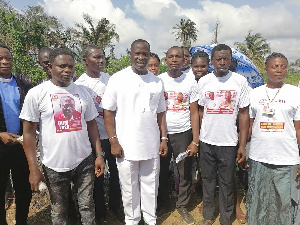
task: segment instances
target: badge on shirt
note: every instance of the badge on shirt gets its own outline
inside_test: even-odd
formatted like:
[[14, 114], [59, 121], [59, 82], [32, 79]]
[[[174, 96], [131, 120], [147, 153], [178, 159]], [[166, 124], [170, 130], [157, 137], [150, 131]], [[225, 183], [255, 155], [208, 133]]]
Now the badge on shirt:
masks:
[[263, 114], [272, 115], [276, 114], [275, 113], [275, 109], [274, 104], [270, 103], [272, 104], [267, 103], [263, 108]]

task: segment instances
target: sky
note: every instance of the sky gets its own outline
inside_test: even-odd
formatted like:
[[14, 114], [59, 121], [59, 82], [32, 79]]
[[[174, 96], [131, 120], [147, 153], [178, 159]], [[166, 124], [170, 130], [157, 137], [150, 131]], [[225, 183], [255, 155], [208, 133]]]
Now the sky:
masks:
[[47, 13], [52, 16], [56, 16], [65, 27], [72, 26], [76, 23], [84, 23], [82, 16], [83, 13], [88, 13], [96, 21], [104, 17], [116, 26], [116, 31], [120, 37], [119, 43], [115, 42], [115, 56], [126, 55], [126, 49], [130, 49], [130, 44], [136, 39], [141, 38], [147, 40], [151, 46], [151, 51], [157, 53], [160, 57], [164, 57], [164, 53], [170, 47], [176, 45], [181, 45], [179, 41], [176, 41], [172, 28], [178, 24], [181, 18], [186, 19], [190, 19], [195, 22], [198, 33], [197, 41], [191, 44], [194, 46], [210, 44], [213, 38], [213, 33], [216, 22], [219, 21], [220, 25], [218, 36], [218, 43], [223, 43], [233, 47], [235, 42], [243, 42], [250, 29], [254, 33], [261, 33], [270, 45], [272, 52], [281, 52], [288, 58], [290, 62], [300, 59], [300, 0], [225, 0], [221, 1], [213, 0], [115, 0], [28, 0], [24, 1], [16, 0], [9, 0], [10, 5], [19, 10], [23, 10], [28, 6], [42, 5]]

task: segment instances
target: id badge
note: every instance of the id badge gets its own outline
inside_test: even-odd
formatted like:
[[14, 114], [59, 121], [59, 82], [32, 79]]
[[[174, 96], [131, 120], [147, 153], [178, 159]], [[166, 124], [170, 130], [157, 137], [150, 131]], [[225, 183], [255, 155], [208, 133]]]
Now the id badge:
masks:
[[275, 109], [273, 104], [266, 103], [268, 104], [264, 106], [263, 109], [263, 113], [269, 115], [274, 115], [275, 113]]

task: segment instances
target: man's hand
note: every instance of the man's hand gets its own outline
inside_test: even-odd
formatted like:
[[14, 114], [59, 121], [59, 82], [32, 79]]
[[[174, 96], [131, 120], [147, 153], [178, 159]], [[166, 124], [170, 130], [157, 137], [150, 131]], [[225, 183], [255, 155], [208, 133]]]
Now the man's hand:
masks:
[[45, 182], [45, 180], [42, 174], [38, 168], [36, 170], [32, 171], [30, 171], [29, 181], [31, 185], [31, 190], [35, 192], [39, 192], [39, 184], [41, 181]]
[[0, 140], [6, 145], [12, 145], [21, 144], [22, 146], [22, 142], [18, 140], [15, 140], [21, 136], [12, 133], [6, 132], [0, 132]]
[[244, 162], [246, 158], [246, 148], [241, 146], [238, 148], [236, 160], [239, 164]]
[[189, 157], [193, 156], [197, 156], [196, 155], [198, 151], [198, 146], [194, 145], [196, 144], [191, 143], [188, 147], [186, 151], [190, 150], [189, 154], [188, 155]]
[[300, 181], [300, 163], [298, 166], [298, 170], [296, 176], [297, 174], [297, 180]]
[[163, 139], [162, 140], [160, 144], [159, 155], [164, 157], [167, 156], [168, 150], [167, 144], [167, 140]]
[[115, 138], [111, 140], [111, 154], [117, 158], [121, 158], [124, 157], [124, 152], [122, 147], [119, 143], [117, 139], [118, 138]]
[[242, 161], [244, 162], [238, 164], [240, 170], [246, 170], [250, 168], [249, 162], [246, 160]]
[[96, 177], [99, 177], [104, 173], [105, 167], [104, 157], [102, 156], [98, 156], [95, 160], [95, 173]]

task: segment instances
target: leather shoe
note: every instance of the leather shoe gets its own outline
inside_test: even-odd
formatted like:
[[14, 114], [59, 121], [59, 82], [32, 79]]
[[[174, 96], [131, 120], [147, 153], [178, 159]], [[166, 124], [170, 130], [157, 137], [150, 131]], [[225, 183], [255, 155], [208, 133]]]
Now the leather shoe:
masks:
[[186, 224], [192, 224], [194, 223], [194, 219], [192, 215], [190, 214], [189, 213], [186, 208], [182, 207], [183, 208], [177, 208], [178, 213], [179, 213], [183, 220]]

